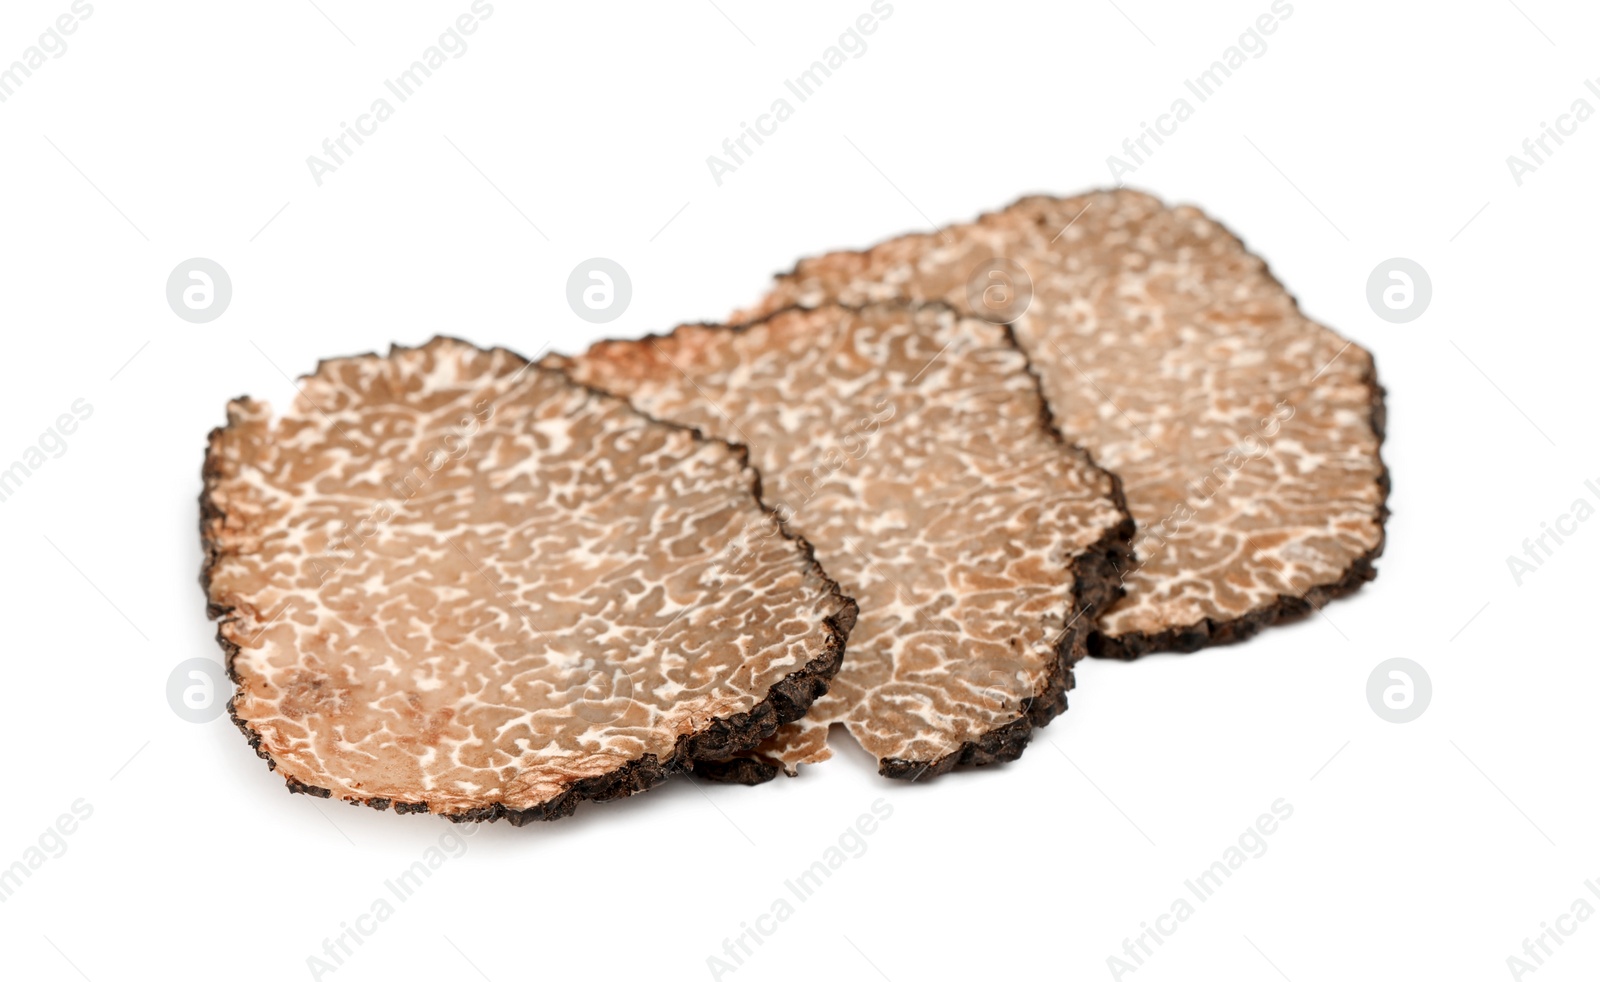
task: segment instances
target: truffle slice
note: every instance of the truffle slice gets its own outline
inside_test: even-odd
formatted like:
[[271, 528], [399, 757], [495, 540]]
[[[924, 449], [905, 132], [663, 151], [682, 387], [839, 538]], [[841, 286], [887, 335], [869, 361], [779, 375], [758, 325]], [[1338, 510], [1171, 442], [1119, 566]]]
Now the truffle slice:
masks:
[[1248, 637], [1266, 625], [1316, 609], [1371, 579], [1383, 545], [1389, 477], [1379, 454], [1384, 425], [1383, 395], [1370, 353], [1303, 316], [1294, 300], [1237, 238], [1194, 207], [1169, 207], [1145, 194], [1118, 189], [1066, 199], [1030, 196], [999, 212], [934, 233], [903, 236], [862, 252], [842, 252], [802, 261], [746, 318], [789, 306], [902, 298], [943, 300], [968, 313], [1013, 324], [1017, 339], [1035, 367], [1061, 430], [1122, 478], [1138, 530], [1136, 563], [1124, 573], [1125, 596], [1100, 618], [1090, 653], [1128, 659], [1153, 650], [1191, 651]]
[[581, 799], [612, 799], [646, 789], [693, 760], [732, 758], [802, 714], [837, 669], [855, 608], [759, 500], [759, 481], [743, 449], [644, 417], [625, 404], [512, 354], [440, 338], [418, 348], [322, 362], [282, 417], [250, 398], [230, 403], [227, 425], [211, 433], [202, 496], [203, 582], [237, 691], [229, 705], [235, 721], [293, 791], [464, 821], [506, 818], [515, 824], [569, 815]]
[[763, 476], [763, 498], [816, 547], [819, 559], [862, 606], [845, 665], [813, 712], [764, 745], [755, 760], [696, 767], [712, 776], [747, 783], [827, 757], [828, 723], [841, 721], [890, 777], [927, 777], [960, 765], [1012, 760], [1024, 749], [1032, 730], [1061, 712], [1091, 619], [1084, 610], [1110, 602], [1116, 590], [1113, 566], [1132, 531], [1116, 479], [1055, 433], [1033, 375], [1005, 328], [937, 306], [884, 305], [787, 311], [742, 328], [687, 325], [662, 338], [599, 343], [579, 357], [550, 359], [580, 381], [628, 397], [640, 410], [746, 444]]

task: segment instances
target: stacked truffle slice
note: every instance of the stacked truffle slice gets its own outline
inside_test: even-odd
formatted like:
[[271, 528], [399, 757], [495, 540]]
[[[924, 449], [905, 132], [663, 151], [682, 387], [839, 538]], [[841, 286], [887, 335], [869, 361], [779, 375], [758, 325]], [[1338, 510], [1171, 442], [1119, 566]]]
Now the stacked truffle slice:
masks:
[[227, 425], [211, 434], [202, 498], [203, 578], [237, 692], [230, 706], [236, 723], [294, 791], [464, 820], [557, 818], [582, 800], [628, 796], [702, 760], [725, 760], [749, 750], [803, 713], [837, 670], [856, 608], [757, 497], [759, 482], [742, 449], [641, 415], [624, 403], [508, 353], [440, 338], [420, 348], [323, 362], [282, 417], [248, 398], [230, 404]]

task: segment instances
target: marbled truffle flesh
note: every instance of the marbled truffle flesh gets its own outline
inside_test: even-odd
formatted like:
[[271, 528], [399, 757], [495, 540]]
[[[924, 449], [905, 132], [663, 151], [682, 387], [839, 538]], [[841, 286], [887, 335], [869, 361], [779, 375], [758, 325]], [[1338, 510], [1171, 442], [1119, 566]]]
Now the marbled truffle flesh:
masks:
[[855, 608], [758, 498], [758, 479], [741, 448], [644, 417], [626, 404], [510, 354], [440, 338], [418, 348], [322, 362], [283, 416], [248, 398], [229, 404], [227, 425], [211, 433], [202, 497], [203, 579], [237, 689], [230, 710], [259, 753], [297, 791], [462, 820], [509, 819], [515, 823], [568, 815], [580, 800], [627, 796], [703, 759], [725, 759], [745, 751], [803, 713], [837, 669]]
[[[1302, 315], [1294, 300], [1235, 236], [1194, 207], [1168, 207], [1146, 194], [1118, 189], [1071, 198], [1029, 197], [974, 222], [897, 238], [862, 252], [842, 252], [804, 260], [758, 305], [735, 319], [757, 318], [785, 307], [895, 299], [940, 300], [990, 319], [1011, 321], [1064, 435], [1121, 477], [1135, 522], [1137, 562], [1124, 572], [1125, 597], [1100, 617], [1091, 653], [1128, 659], [1153, 650], [1187, 651], [1247, 637], [1268, 624], [1304, 613], [1371, 580], [1383, 544], [1389, 479], [1379, 453], [1384, 424], [1383, 395], [1370, 353]], [[1019, 265], [1027, 278], [984, 266], [997, 258]], [[1031, 280], [1031, 303], [1021, 301]]]
[[1084, 653], [1090, 606], [1110, 602], [1116, 591], [1114, 568], [1132, 531], [1115, 479], [1055, 433], [1026, 360], [1002, 326], [958, 314], [945, 305], [883, 304], [787, 311], [742, 328], [687, 325], [662, 338], [598, 343], [581, 357], [549, 359], [584, 383], [627, 397], [644, 412], [747, 445], [763, 479], [763, 498], [816, 548], [819, 560], [861, 604], [844, 666], [816, 708], [722, 776], [746, 782], [826, 758], [829, 723], [842, 722], [888, 776], [917, 779], [964, 765], [1010, 760], [1023, 750], [1032, 732], [1063, 710], [1073, 662]]

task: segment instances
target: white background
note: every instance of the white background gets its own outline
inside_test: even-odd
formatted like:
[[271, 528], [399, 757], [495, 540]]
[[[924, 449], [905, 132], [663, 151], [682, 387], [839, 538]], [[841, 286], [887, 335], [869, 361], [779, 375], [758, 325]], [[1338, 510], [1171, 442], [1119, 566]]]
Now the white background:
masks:
[[[1266, 2], [897, 3], [868, 44], [719, 188], [705, 162], [868, 8], [868, 0], [775, 5], [744, 0], [518, 6], [504, 0], [452, 60], [319, 188], [305, 163], [468, 7], [468, 0], [387, 5], [290, 0], [270, 6], [97, 3], [68, 45], [0, 105], [1, 463], [17, 460], [76, 398], [94, 414], [1, 508], [5, 637], [0, 866], [18, 859], [79, 798], [94, 812], [0, 908], [8, 979], [290, 979], [451, 826], [287, 794], [226, 719], [190, 725], [167, 707], [167, 674], [188, 657], [219, 658], [198, 585], [197, 498], [204, 437], [237, 394], [285, 402], [316, 359], [450, 334], [533, 353], [724, 316], [802, 256], [974, 216], [1029, 192], [1071, 193], [1111, 183], [1105, 157], [1162, 111], [1270, 5]], [[1132, 976], [1138, 979], [1506, 979], [1510, 957], [1600, 878], [1595, 816], [1597, 522], [1589, 522], [1519, 587], [1505, 563], [1600, 477], [1594, 439], [1597, 118], [1517, 186], [1505, 159], [1581, 96], [1600, 68], [1594, 7], [1540, 0], [1294, 2], [1292, 16], [1128, 183], [1209, 210], [1264, 255], [1310, 314], [1373, 350], [1388, 391], [1394, 515], [1377, 582], [1308, 620], [1225, 650], [1082, 666], [1070, 709], [1013, 765], [910, 786], [885, 781], [845, 739], [834, 762], [758, 789], [673, 784], [545, 826], [486, 826], [330, 976], [339, 979], [710, 978], [707, 962], [881, 796], [894, 815], [728, 979], [1110, 978], [1109, 959], [1280, 797], [1294, 816]], [[591, 255], [615, 258], [632, 273], [633, 305], [612, 325], [587, 325], [566, 307], [565, 277]], [[163, 297], [168, 272], [193, 255], [218, 260], [233, 276], [232, 307], [207, 326], [178, 320]], [[1416, 259], [1432, 274], [1433, 305], [1409, 325], [1385, 324], [1366, 305], [1367, 274], [1392, 255]], [[1364, 695], [1374, 665], [1410, 656], [1432, 675], [1433, 704], [1412, 724], [1381, 721]], [[0, 65], [20, 55], [69, 3], [10, 0], [0, 10]], [[1536, 971], [1539, 982], [1592, 977], [1600, 963], [1599, 917], [1585, 923]]]

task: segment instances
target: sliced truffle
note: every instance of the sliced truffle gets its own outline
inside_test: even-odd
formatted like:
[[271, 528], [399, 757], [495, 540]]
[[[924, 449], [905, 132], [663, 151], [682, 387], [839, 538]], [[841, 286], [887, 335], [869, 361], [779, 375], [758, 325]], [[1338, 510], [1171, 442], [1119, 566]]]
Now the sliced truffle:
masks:
[[1116, 590], [1113, 565], [1133, 531], [1116, 480], [1056, 434], [1027, 363], [1004, 327], [958, 314], [946, 306], [880, 305], [785, 311], [738, 329], [705, 325], [682, 326], [666, 337], [599, 343], [579, 357], [550, 359], [582, 382], [624, 396], [649, 415], [680, 422], [746, 445], [763, 476], [763, 499], [816, 548], [819, 559], [862, 606], [843, 669], [812, 712], [763, 746], [756, 760], [697, 767], [711, 776], [748, 783], [828, 756], [828, 724], [842, 721], [888, 776], [914, 778], [942, 773], [959, 764], [987, 764], [1017, 757], [1034, 729], [1060, 713], [1092, 618], [1084, 610], [1110, 602]]
[[1125, 597], [1101, 616], [1091, 653], [1128, 659], [1153, 650], [1188, 651], [1245, 638], [1275, 621], [1304, 614], [1370, 580], [1383, 547], [1389, 477], [1379, 455], [1384, 425], [1383, 395], [1370, 353], [1302, 315], [1294, 299], [1236, 237], [1194, 207], [1168, 207], [1148, 195], [1119, 189], [1066, 199], [1033, 196], [971, 223], [895, 239], [863, 252], [842, 252], [802, 261], [745, 319], [789, 306], [888, 299], [939, 300], [995, 321], [1013, 322], [1016, 337], [1034, 365], [1062, 432], [1122, 478], [1138, 529], [1136, 564], [1124, 572]]
[[742, 449], [638, 414], [628, 404], [508, 353], [441, 338], [420, 347], [322, 362], [282, 417], [250, 398], [230, 403], [227, 425], [211, 433], [202, 494], [203, 581], [236, 691], [229, 707], [237, 724], [293, 791], [464, 821], [506, 818], [514, 824], [569, 815], [580, 800], [621, 797], [647, 788], [700, 757], [715, 761], [741, 754], [805, 711], [837, 669], [855, 608], [759, 499], [759, 480]]

